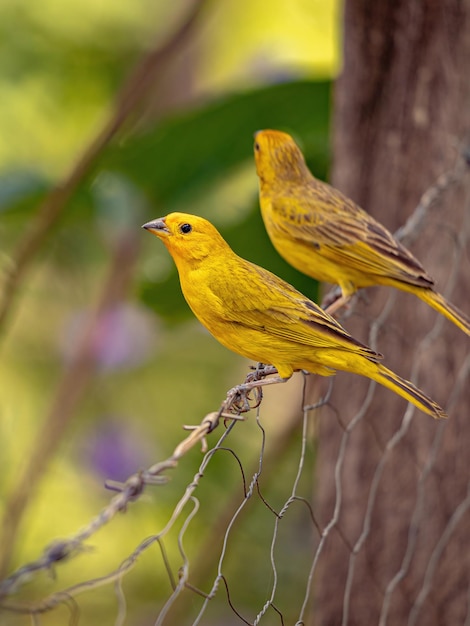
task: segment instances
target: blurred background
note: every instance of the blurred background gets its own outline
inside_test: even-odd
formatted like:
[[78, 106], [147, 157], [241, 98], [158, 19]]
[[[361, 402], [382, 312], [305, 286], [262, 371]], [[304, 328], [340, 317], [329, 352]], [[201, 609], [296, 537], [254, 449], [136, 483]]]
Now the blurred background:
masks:
[[[3, 575], [40, 555], [50, 541], [73, 534], [105, 506], [112, 494], [103, 487], [106, 479], [123, 481], [132, 473], [168, 456], [184, 435], [182, 424], [199, 423], [205, 414], [218, 408], [229, 388], [244, 380], [249, 364], [215, 342], [193, 318], [182, 297], [172, 260], [160, 242], [139, 228], [146, 221], [178, 209], [210, 218], [239, 254], [272, 270], [315, 299], [316, 285], [283, 262], [269, 243], [259, 215], [256, 177], [252, 155], [253, 132], [271, 127], [287, 130], [297, 138], [313, 171], [321, 178], [328, 177], [330, 84], [340, 68], [340, 7], [337, 0], [227, 0], [220, 2], [129, 0], [2, 0], [0, 4], [0, 231], [4, 288], [2, 304], [0, 412]], [[27, 603], [76, 582], [103, 575], [119, 565], [143, 538], [160, 530], [202, 459], [196, 448], [182, 462], [166, 487], [149, 489], [144, 498], [90, 540], [90, 550], [60, 568], [57, 580], [42, 573], [21, 591]], [[155, 552], [148, 554], [124, 580], [128, 624], [153, 624], [156, 606], [169, 594], [169, 578]], [[215, 460], [217, 470], [206, 477], [200, 497], [208, 498], [195, 520], [189, 541], [195, 552], [208, 537], [212, 520], [241, 483], [234, 463], [228, 459]], [[262, 514], [241, 530], [244, 539], [230, 565], [234, 580], [241, 579], [238, 600], [247, 607], [256, 600], [257, 580], [263, 591], [263, 568], [269, 570], [269, 559], [253, 559], [253, 579], [248, 590], [236, 566], [253, 556], [263, 540]], [[116, 597], [111, 586], [79, 598], [81, 624], [115, 623]], [[265, 409], [272, 430], [299, 385], [270, 392]], [[241, 440], [248, 462], [259, 454], [259, 434], [252, 419], [234, 432], [232, 441]], [[296, 591], [296, 574], [302, 567], [301, 556], [286, 573], [285, 598]], [[43, 624], [65, 624], [64, 608], [41, 617]], [[30, 623], [28, 617], [4, 613], [1, 624]], [[18, 265], [23, 269], [10, 292], [8, 282]], [[177, 553], [176, 542], [168, 547], [170, 559]], [[279, 481], [268, 487], [274, 500]]]

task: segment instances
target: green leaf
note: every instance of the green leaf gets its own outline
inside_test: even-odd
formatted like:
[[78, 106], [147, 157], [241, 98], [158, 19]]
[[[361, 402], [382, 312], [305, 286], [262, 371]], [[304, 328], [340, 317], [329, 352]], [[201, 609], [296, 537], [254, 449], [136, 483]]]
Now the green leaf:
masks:
[[301, 139], [307, 157], [315, 162], [315, 170], [321, 177], [325, 174], [328, 149], [328, 123], [330, 92], [330, 82], [307, 82], [303, 81], [279, 84], [225, 97], [220, 101], [166, 119], [142, 136], [129, 138], [126, 142], [112, 147], [103, 156], [102, 165], [104, 169], [119, 170], [130, 178], [147, 193], [150, 200], [158, 205], [166, 206], [209, 184], [214, 184], [229, 170], [246, 159], [252, 159], [253, 133], [260, 129], [267, 128], [285, 129]]
[[[151, 201], [162, 205], [156, 212], [161, 215], [170, 212], [172, 204], [181, 203], [183, 197], [188, 198], [187, 211], [192, 213], [190, 199], [203, 193], [207, 193], [235, 168], [244, 162], [253, 162], [253, 133], [260, 128], [273, 128], [284, 129], [294, 135], [301, 145], [310, 167], [320, 177], [325, 177], [328, 163], [329, 108], [330, 88], [329, 83], [297, 82], [277, 85], [228, 97], [221, 101], [165, 121], [144, 136], [131, 139], [119, 149], [115, 147], [106, 154], [105, 165], [111, 169], [121, 170], [146, 192]], [[277, 254], [269, 240], [262, 222], [256, 198], [250, 211], [244, 211], [237, 222], [220, 229], [223, 235], [238, 254], [278, 274], [311, 298], [316, 298], [318, 286], [315, 281], [296, 271]], [[176, 270], [172, 263], [171, 270], [153, 282], [146, 277], [140, 281], [139, 290], [144, 302], [169, 321], [177, 322], [192, 315], [181, 294]], [[149, 246], [148, 254], [168, 254]]]

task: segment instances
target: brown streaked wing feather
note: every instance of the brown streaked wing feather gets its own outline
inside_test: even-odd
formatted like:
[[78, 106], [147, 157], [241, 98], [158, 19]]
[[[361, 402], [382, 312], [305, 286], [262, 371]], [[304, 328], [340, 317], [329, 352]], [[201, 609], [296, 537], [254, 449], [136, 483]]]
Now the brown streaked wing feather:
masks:
[[225, 319], [248, 327], [266, 331], [276, 337], [314, 348], [336, 347], [360, 353], [371, 360], [378, 361], [381, 356], [353, 338], [336, 320], [286, 282], [265, 269], [243, 260], [243, 264], [238, 266], [238, 276], [244, 282], [249, 281], [256, 286], [256, 292], [252, 295], [250, 291], [248, 296], [235, 292], [227, 305], [224, 315]]
[[[320, 194], [316, 188], [310, 188], [310, 193], [304, 195], [303, 204], [308, 210], [296, 215], [295, 219], [289, 219], [289, 235], [303, 244], [320, 246], [320, 253], [325, 255], [329, 260], [371, 274], [386, 276], [425, 287], [432, 287], [433, 282], [417, 259], [393, 237], [389, 231], [354, 203], [334, 189], [330, 195], [324, 192]], [[278, 196], [273, 199], [273, 208], [275, 212], [280, 210], [281, 205], [290, 205], [291, 210], [282, 209], [285, 218], [293, 213], [294, 198], [290, 196]]]

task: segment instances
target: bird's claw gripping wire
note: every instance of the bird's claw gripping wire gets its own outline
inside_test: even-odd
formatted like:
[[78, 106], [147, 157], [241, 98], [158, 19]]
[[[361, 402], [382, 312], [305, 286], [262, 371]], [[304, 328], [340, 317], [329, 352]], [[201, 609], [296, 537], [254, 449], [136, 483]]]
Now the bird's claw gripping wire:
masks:
[[258, 407], [261, 403], [263, 398], [262, 385], [264, 383], [258, 384], [268, 376], [273, 374], [277, 374], [277, 370], [275, 367], [261, 363], [258, 363], [246, 377], [245, 382], [231, 389], [227, 395], [227, 400], [223, 409], [237, 415], [247, 412]]
[[[258, 363], [256, 366], [252, 366], [250, 371], [247, 375], [245, 381], [245, 385], [256, 382], [262, 380], [268, 376], [273, 374], [277, 374], [277, 369], [270, 365], [266, 365], [262, 363]], [[240, 385], [241, 388], [244, 385]]]
[[234, 413], [236, 416], [249, 411], [258, 407], [262, 400], [262, 390], [258, 387], [246, 389], [244, 385], [240, 385], [232, 391], [234, 391], [230, 404], [230, 413]]

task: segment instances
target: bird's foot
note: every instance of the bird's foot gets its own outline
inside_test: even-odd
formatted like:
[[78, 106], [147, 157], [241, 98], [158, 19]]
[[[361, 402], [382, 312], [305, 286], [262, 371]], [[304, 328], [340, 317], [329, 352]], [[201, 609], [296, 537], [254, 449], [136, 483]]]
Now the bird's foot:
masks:
[[[347, 313], [350, 307], [351, 295], [341, 295], [341, 291], [339, 289], [339, 296], [335, 297], [328, 305], [329, 298], [333, 292], [329, 292], [322, 303], [322, 308], [330, 315], [334, 315], [339, 309], [344, 308]], [[336, 296], [336, 290], [333, 294]]]
[[321, 303], [321, 308], [327, 311], [329, 307], [333, 305], [336, 301], [342, 297], [342, 292], [339, 286], [334, 286], [329, 292], [325, 294]]
[[255, 366], [251, 366], [252, 371], [248, 373], [245, 380], [245, 384], [247, 384], [262, 380], [268, 376], [273, 374], [277, 374], [277, 369], [270, 365], [266, 365], [262, 363], [259, 363]]

